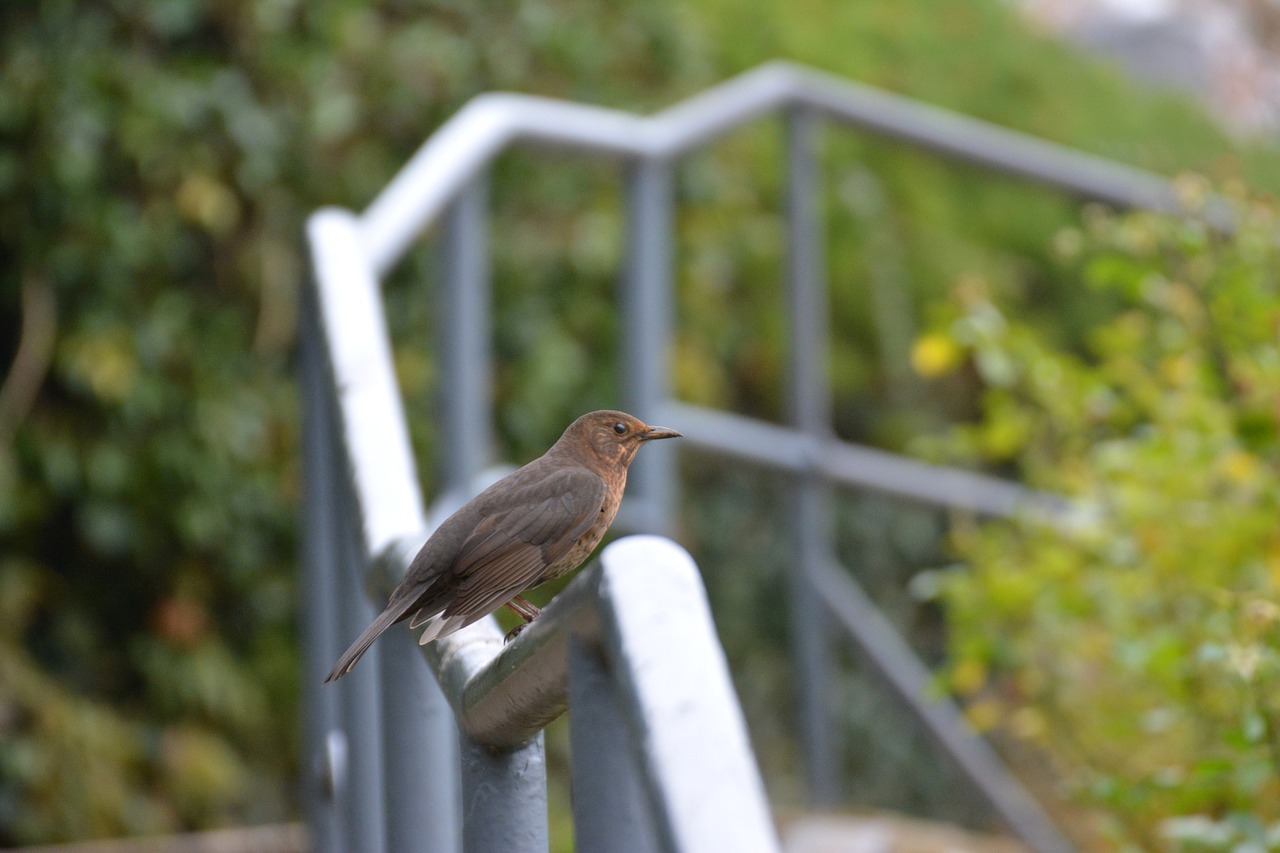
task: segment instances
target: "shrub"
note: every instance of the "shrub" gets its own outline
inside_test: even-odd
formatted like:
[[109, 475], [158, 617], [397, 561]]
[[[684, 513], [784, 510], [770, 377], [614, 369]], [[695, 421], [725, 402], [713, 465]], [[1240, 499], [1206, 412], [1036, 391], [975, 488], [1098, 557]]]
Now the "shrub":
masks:
[[[957, 286], [950, 324], [917, 347], [921, 364], [951, 367], [962, 359], [936, 357], [953, 347], [986, 383], [981, 420], [950, 437], [951, 452], [1018, 468], [1028, 484], [1070, 497], [1073, 509], [1059, 518], [1025, 516], [1006, 522], [961, 526], [953, 541], [966, 564], [941, 583], [954, 637], [950, 679], [979, 727], [996, 726], [1043, 749], [1052, 757], [1070, 794], [1099, 813], [1105, 838], [1122, 848], [1271, 849], [1280, 847], [1280, 451], [1280, 253], [1275, 206], [1241, 198], [1234, 201], [1235, 233], [1217, 233], [1196, 216], [1177, 218], [1088, 211], [1083, 228], [1061, 232], [1054, 245], [1065, 262], [1117, 310], [1074, 352], [1009, 316], [982, 281], [970, 278]], [[1180, 184], [1191, 214], [1202, 212], [1208, 196], [1203, 183], [1189, 178]]]

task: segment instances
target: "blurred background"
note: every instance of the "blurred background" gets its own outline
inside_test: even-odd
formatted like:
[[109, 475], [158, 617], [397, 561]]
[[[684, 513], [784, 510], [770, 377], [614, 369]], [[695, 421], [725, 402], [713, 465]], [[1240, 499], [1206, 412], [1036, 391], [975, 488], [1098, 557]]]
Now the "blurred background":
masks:
[[[1192, 212], [1216, 188], [1237, 204], [1239, 234], [1089, 209], [1066, 197], [857, 134], [828, 133], [824, 150], [836, 429], [841, 438], [985, 469], [1108, 504], [1115, 517], [1070, 540], [1019, 524], [989, 528], [876, 494], [841, 493], [837, 510], [842, 557], [898, 627], [1086, 847], [1228, 849], [1247, 841], [1280, 850], [1279, 546], [1274, 527], [1280, 379], [1274, 235], [1280, 10], [1269, 1], [867, 0], [667, 0], [467, 2], [406, 0], [51, 0], [0, 5], [0, 846], [288, 822], [298, 817], [297, 396], [292, 373], [305, 215], [323, 204], [362, 209], [429, 134], [475, 94], [504, 88], [649, 113], [770, 59], [784, 58], [1173, 177]], [[498, 458], [522, 462], [541, 452], [579, 412], [616, 404], [614, 284], [622, 245], [615, 167], [513, 155], [501, 160], [492, 184]], [[678, 179], [676, 389], [682, 399], [776, 421], [782, 409], [781, 125], [763, 121], [682, 164]], [[785, 626], [785, 483], [690, 453], [681, 457], [686, 506], [679, 537], [700, 562], [773, 802], [783, 812], [802, 809]], [[834, 687], [846, 743], [848, 808], [882, 808], [984, 828], [989, 820], [851, 659]], [[432, 283], [440, 273], [429, 244], [393, 273], [385, 289], [397, 363], [428, 497], [442, 452], [433, 430]], [[548, 738], [553, 771], [565, 737]]]

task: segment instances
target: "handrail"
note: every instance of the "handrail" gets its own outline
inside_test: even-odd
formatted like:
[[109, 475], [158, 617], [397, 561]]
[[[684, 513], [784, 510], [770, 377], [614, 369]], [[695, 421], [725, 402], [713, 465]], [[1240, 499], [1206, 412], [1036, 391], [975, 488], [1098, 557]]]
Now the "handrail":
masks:
[[507, 147], [520, 141], [605, 155], [671, 159], [698, 149], [765, 115], [796, 107], [810, 107], [832, 120], [895, 139], [950, 157], [1056, 187], [1078, 196], [1122, 206], [1173, 212], [1179, 210], [1176, 195], [1162, 176], [1061, 145], [785, 61], [774, 61], [749, 71], [647, 118], [612, 109], [517, 93], [487, 93], [473, 99], [436, 131], [374, 200], [361, 217], [361, 229], [373, 269], [381, 275], [401, 257], [411, 241], [434, 224], [452, 199]]
[[[600, 570], [591, 569], [577, 576], [510, 645], [492, 620], [484, 620], [421, 648], [424, 657], [442, 686], [460, 728], [482, 744], [501, 749], [516, 747], [530, 740], [567, 709], [568, 635], [572, 632], [591, 642], [600, 642], [599, 619], [589, 600], [597, 592]], [[377, 600], [386, 600], [425, 538], [425, 534], [393, 544], [370, 567], [370, 590]]]

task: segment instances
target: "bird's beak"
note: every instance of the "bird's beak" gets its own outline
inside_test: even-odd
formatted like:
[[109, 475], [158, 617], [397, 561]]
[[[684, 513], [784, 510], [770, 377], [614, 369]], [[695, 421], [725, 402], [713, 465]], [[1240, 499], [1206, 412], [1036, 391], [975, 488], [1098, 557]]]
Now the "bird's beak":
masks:
[[649, 441], [662, 439], [682, 437], [681, 433], [673, 429], [655, 426], [650, 426], [648, 430], [642, 437], [644, 441]]

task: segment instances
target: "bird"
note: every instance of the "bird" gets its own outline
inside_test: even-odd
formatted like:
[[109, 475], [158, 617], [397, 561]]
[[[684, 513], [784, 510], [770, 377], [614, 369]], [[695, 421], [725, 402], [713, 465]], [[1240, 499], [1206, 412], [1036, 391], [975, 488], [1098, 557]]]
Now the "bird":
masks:
[[333, 682], [348, 674], [376, 639], [393, 625], [408, 619], [412, 628], [426, 626], [418, 642], [423, 645], [446, 636], [505, 606], [525, 620], [521, 627], [535, 619], [540, 611], [520, 593], [572, 572], [588, 559], [614, 520], [624, 492], [628, 470], [639, 448], [649, 441], [681, 437], [675, 429], [651, 426], [624, 412], [601, 409], [578, 417], [544, 454], [490, 486], [447, 518], [424, 543], [380, 614], [341, 656], [324, 682]]

